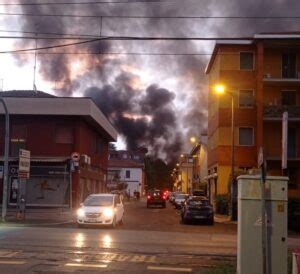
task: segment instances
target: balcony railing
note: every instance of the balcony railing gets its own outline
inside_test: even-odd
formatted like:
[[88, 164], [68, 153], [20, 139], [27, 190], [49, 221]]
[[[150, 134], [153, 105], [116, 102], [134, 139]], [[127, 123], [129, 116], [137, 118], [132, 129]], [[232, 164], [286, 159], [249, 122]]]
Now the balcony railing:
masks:
[[289, 116], [289, 119], [300, 119], [300, 106], [265, 106], [264, 109], [264, 119], [269, 119], [280, 118], [281, 120], [283, 112], [287, 111]]

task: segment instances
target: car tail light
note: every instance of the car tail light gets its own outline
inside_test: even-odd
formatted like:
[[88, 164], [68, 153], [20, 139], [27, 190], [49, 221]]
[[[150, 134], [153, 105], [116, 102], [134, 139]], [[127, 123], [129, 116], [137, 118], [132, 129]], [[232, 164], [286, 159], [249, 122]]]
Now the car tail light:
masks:
[[147, 199], [151, 199], [151, 196], [149, 195], [148, 194]]
[[166, 198], [166, 196], [164, 194], [162, 198], [165, 200]]

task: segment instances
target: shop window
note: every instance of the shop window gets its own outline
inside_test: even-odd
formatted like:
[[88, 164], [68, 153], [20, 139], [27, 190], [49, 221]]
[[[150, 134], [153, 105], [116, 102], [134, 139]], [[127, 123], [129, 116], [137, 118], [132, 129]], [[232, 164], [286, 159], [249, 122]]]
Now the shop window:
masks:
[[240, 90], [239, 93], [239, 107], [253, 107], [254, 103], [254, 101], [253, 90]]
[[126, 175], [125, 176], [126, 178], [130, 178], [130, 170], [126, 170]]
[[295, 106], [296, 104], [296, 91], [291, 91], [292, 90], [288, 91], [283, 91], [281, 92], [282, 106]]
[[240, 70], [253, 70], [254, 60], [254, 56], [252, 52], [241, 52], [240, 55]]
[[58, 144], [73, 144], [74, 142], [74, 131], [72, 127], [70, 126], [62, 125], [58, 125], [57, 127], [56, 125], [55, 136], [55, 142]]
[[242, 127], [240, 128], [239, 129], [239, 145], [244, 146], [252, 146], [254, 144], [253, 139], [254, 139], [253, 132], [253, 128], [249, 127]]

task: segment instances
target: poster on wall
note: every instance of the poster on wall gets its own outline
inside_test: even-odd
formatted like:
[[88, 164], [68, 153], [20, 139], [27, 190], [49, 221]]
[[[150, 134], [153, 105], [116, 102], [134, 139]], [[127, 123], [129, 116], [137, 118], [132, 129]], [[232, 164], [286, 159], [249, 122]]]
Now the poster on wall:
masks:
[[56, 206], [67, 205], [69, 202], [69, 182], [63, 178], [53, 178], [37, 177], [33, 177], [28, 180], [26, 189], [27, 193], [26, 198], [28, 205], [43, 205], [48, 206], [46, 205]]
[[[31, 172], [31, 176], [26, 182], [26, 205], [31, 206], [68, 206], [70, 202], [70, 180], [69, 173], [65, 172], [64, 167], [32, 167]], [[17, 175], [18, 173], [18, 167], [10, 167], [9, 190], [9, 203], [14, 206], [17, 202], [19, 183]]]

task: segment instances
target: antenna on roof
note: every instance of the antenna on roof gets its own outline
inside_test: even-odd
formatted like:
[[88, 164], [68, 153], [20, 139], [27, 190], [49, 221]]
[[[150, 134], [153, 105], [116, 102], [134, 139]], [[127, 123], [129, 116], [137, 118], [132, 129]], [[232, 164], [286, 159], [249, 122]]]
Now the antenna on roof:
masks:
[[36, 70], [37, 54], [37, 35], [38, 35], [36, 32], [35, 47], [35, 55], [34, 64], [34, 68], [33, 83], [33, 90], [36, 94], [37, 93], [36, 82]]

